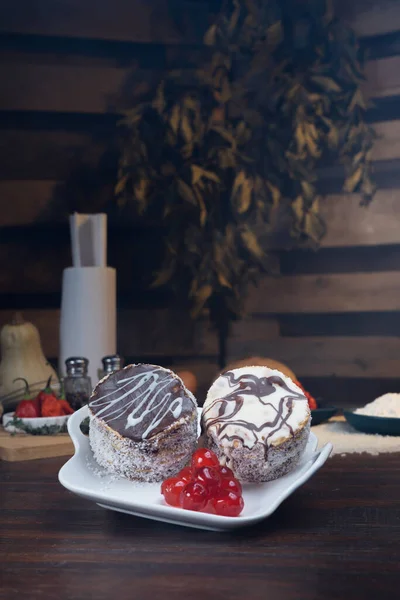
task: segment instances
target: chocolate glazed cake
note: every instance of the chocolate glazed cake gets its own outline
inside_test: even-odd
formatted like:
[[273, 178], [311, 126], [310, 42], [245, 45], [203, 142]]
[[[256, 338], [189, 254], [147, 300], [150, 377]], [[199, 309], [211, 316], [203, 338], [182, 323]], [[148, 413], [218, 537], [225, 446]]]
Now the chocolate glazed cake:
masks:
[[236, 476], [243, 481], [252, 482], [263, 482], [275, 479], [287, 473], [295, 467], [307, 443], [310, 430], [310, 412], [307, 400], [300, 388], [295, 385], [292, 380], [278, 371], [260, 366], [250, 366], [225, 372], [216, 379], [209, 391], [202, 412], [202, 422], [209, 448], [216, 452], [222, 462], [232, 469]]
[[185, 387], [180, 378], [171, 371], [155, 365], [138, 364], [129, 366], [102, 379], [95, 388], [89, 403], [90, 425], [89, 434], [90, 444], [97, 462], [108, 471], [135, 480], [146, 482], [160, 481], [173, 475], [186, 465], [197, 444], [197, 404], [195, 398]]

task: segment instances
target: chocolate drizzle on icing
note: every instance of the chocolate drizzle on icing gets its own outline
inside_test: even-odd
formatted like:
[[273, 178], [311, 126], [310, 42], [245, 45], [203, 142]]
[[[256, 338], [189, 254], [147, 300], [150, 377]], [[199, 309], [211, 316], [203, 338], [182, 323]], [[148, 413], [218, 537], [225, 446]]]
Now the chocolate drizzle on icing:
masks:
[[[211, 401], [205, 408], [203, 412], [203, 419], [207, 432], [211, 429], [216, 433], [220, 442], [233, 442], [237, 440], [242, 444], [250, 447], [258, 442], [268, 446], [269, 442], [274, 435], [281, 430], [294, 434], [293, 428], [289, 421], [297, 401], [306, 401], [305, 396], [295, 387], [291, 388], [281, 377], [274, 375], [267, 377], [259, 377], [250, 373], [245, 373], [235, 377], [235, 372], [229, 371], [221, 375], [227, 382], [232, 391]], [[258, 422], [255, 413], [253, 422], [244, 418], [244, 411], [248, 415], [251, 411], [246, 409], [246, 402], [259, 402], [262, 415], [271, 414], [269, 420]], [[255, 405], [254, 411], [260, 412]]]
[[195, 404], [188, 394], [180, 380], [169, 371], [160, 367], [143, 364], [139, 365], [131, 365], [111, 375], [99, 383], [92, 396], [89, 406], [93, 414], [100, 418], [121, 435], [137, 441], [149, 438], [159, 433], [182, 417], [188, 416], [195, 411]]

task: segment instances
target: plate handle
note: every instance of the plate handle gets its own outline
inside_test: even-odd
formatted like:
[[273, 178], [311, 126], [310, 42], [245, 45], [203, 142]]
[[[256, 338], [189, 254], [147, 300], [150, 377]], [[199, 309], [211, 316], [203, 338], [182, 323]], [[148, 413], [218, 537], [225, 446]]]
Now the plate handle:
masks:
[[86, 405], [81, 408], [75, 412], [71, 416], [68, 421], [68, 432], [73, 442], [76, 451], [78, 451], [80, 447], [81, 443], [86, 442], [88, 438], [82, 432], [80, 428], [81, 423], [89, 414], [88, 406]]
[[311, 456], [310, 459], [311, 464], [310, 467], [312, 467], [316, 470], [323, 464], [324, 464], [329, 457], [331, 453], [333, 448], [332, 444], [329, 442]]

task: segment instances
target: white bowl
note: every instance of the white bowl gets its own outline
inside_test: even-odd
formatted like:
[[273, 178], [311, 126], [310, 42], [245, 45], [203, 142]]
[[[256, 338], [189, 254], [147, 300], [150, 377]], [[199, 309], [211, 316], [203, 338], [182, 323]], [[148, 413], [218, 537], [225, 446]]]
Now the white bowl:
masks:
[[88, 415], [88, 407], [85, 406], [74, 413], [68, 423], [68, 430], [75, 447], [75, 454], [59, 471], [59, 481], [68, 490], [98, 504], [104, 508], [146, 518], [195, 528], [219, 531], [225, 531], [255, 524], [271, 515], [283, 501], [310, 478], [327, 461], [333, 446], [329, 443], [316, 452], [318, 440], [311, 431], [308, 443], [300, 462], [292, 472], [274, 481], [261, 484], [243, 484], [244, 512], [238, 517], [227, 517], [181, 509], [166, 505], [161, 495], [159, 483], [137, 483], [111, 475], [96, 463], [87, 437], [81, 432], [80, 424]]
[[71, 415], [48, 417], [24, 418], [16, 418], [18, 423], [15, 422], [15, 412], [11, 412], [3, 415], [3, 423], [4, 429], [10, 433], [25, 433], [37, 435], [45, 435], [54, 434], [67, 431], [67, 421]]

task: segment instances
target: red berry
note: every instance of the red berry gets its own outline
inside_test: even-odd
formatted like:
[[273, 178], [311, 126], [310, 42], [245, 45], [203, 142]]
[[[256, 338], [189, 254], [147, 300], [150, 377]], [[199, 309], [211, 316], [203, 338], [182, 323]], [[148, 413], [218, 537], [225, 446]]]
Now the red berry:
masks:
[[233, 471], [229, 468], [225, 466], [220, 466], [219, 471], [221, 478], [233, 478], [234, 476], [234, 475]]
[[201, 448], [194, 452], [192, 459], [192, 469], [198, 469], [205, 466], [214, 467], [218, 467], [219, 463], [218, 459], [215, 453], [208, 449], [204, 448]]
[[193, 478], [193, 472], [191, 468], [192, 467], [185, 467], [178, 473], [178, 477], [182, 480], [186, 481], [188, 484]]
[[238, 495], [242, 495], [242, 488], [241, 484], [236, 478], [232, 477], [230, 478], [225, 478], [221, 479], [221, 489], [224, 490], [232, 492]]
[[163, 481], [161, 485], [161, 494], [164, 495], [165, 490], [168, 485], [169, 485], [170, 481], [170, 479], [167, 479]]
[[167, 503], [172, 506], [178, 507], [181, 505], [180, 502], [181, 494], [185, 487], [187, 482], [183, 480], [178, 477], [174, 477], [166, 480], [162, 483], [161, 487], [161, 491]]
[[211, 514], [215, 514], [214, 503], [214, 498], [210, 498], [207, 502], [207, 503], [203, 511]]
[[244, 506], [243, 498], [239, 495], [232, 492], [222, 491], [213, 501], [213, 507], [217, 515], [224, 516], [235, 517], [239, 515], [242, 511]]
[[210, 496], [215, 495], [219, 487], [221, 482], [221, 478], [217, 469], [207, 466], [203, 466], [205, 467], [201, 467], [195, 471], [195, 481], [202, 483], [207, 490]]
[[187, 484], [183, 490], [181, 496], [181, 500], [180, 500], [182, 508], [189, 510], [197, 511], [201, 511], [205, 508], [208, 501], [209, 497], [208, 493], [206, 489], [200, 482], [195, 481]]

